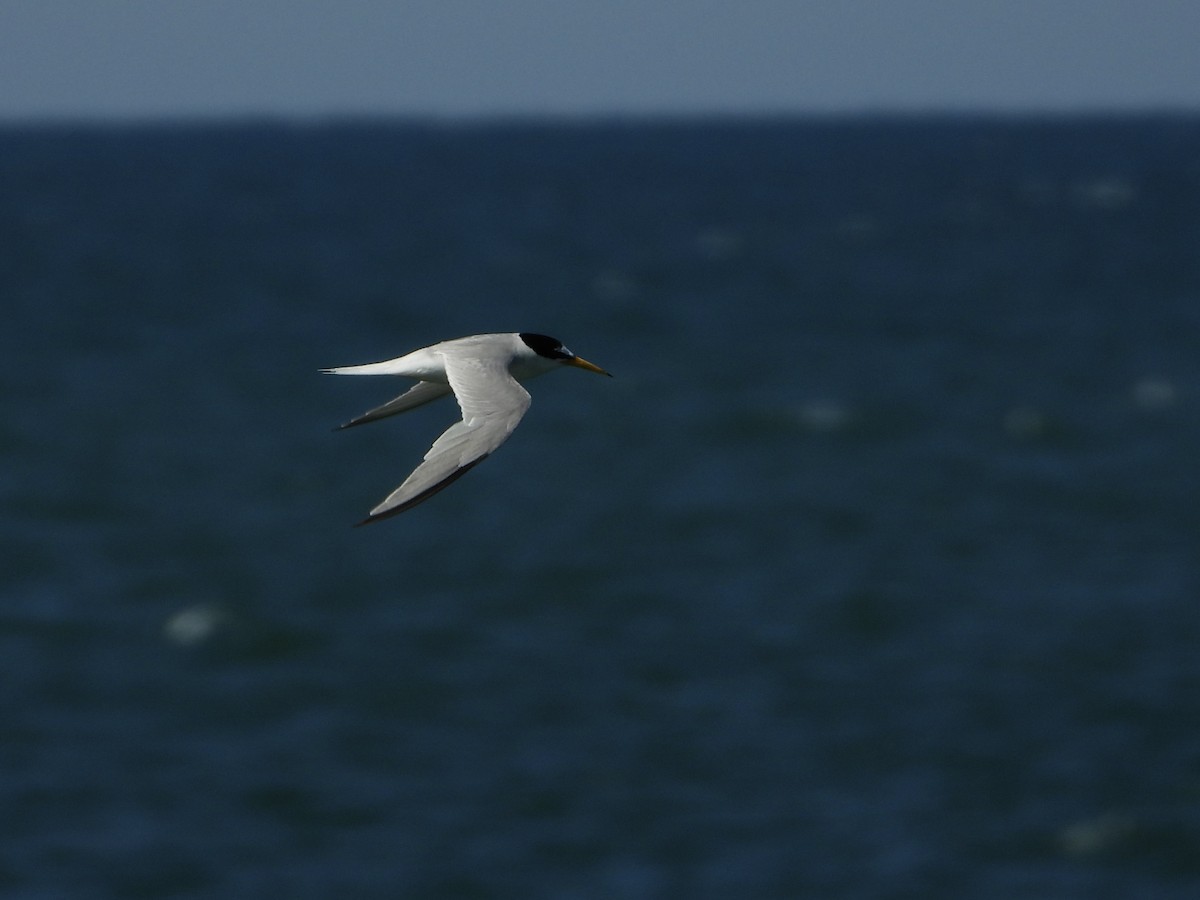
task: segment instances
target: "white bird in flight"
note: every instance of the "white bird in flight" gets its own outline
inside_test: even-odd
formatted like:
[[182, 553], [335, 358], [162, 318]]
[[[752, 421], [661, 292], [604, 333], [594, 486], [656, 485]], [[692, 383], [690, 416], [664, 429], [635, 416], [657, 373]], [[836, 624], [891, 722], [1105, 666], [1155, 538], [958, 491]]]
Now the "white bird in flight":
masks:
[[519, 383], [563, 366], [573, 366], [612, 377], [607, 371], [575, 355], [554, 338], [536, 333], [488, 333], [441, 342], [390, 360], [370, 364], [322, 369], [326, 373], [342, 375], [401, 375], [418, 381], [402, 395], [343, 424], [340, 429], [363, 424], [418, 407], [453, 392], [462, 412], [462, 419], [448, 428], [432, 445], [421, 464], [359, 524], [366, 524], [408, 510], [442, 490], [494, 452], [512, 433], [529, 407], [532, 398]]

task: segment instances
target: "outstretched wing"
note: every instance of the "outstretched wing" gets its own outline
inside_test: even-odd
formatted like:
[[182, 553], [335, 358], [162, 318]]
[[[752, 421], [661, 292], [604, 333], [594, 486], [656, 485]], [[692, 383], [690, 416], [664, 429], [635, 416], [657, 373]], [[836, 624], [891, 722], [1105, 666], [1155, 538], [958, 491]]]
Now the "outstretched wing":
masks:
[[451, 393], [451, 386], [442, 383], [421, 381], [411, 387], [407, 392], [380, 406], [372, 409], [337, 427], [341, 429], [366, 423], [409, 410]]
[[505, 441], [520, 421], [530, 404], [530, 395], [508, 372], [506, 360], [499, 357], [474, 357], [463, 359], [447, 354], [445, 361], [447, 378], [462, 412], [462, 419], [446, 430], [433, 444], [421, 463], [397, 489], [371, 511], [364, 524], [403, 512], [422, 502], [446, 487], [484, 459]]

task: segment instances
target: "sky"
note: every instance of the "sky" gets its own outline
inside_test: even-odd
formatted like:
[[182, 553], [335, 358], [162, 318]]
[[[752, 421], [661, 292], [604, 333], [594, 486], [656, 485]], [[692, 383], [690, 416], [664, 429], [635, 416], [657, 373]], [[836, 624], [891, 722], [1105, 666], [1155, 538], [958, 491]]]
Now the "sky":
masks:
[[1165, 110], [1200, 111], [1200, 2], [1194, 0], [622, 0], [0, 0], [0, 121], [250, 116], [301, 117], [404, 115], [441, 117], [758, 114], [973, 111], [1026, 112]]

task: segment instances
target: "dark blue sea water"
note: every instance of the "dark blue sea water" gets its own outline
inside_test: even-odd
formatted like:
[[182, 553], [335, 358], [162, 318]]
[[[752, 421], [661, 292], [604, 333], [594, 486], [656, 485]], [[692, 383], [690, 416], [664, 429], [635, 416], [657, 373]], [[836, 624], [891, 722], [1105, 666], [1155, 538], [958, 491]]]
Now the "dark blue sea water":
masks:
[[[1200, 879], [1200, 118], [870, 119], [722, 122], [205, 124], [12, 128], [0, 131], [0, 891], [5, 898], [997, 898], [1195, 898]], [[617, 377], [568, 371], [533, 382], [530, 415], [496, 456], [420, 508], [366, 529], [350, 527], [405, 477], [457, 409], [448, 401], [350, 432], [331, 428], [402, 390], [399, 381], [321, 377], [319, 367], [382, 360], [441, 339], [490, 330], [546, 331]]]

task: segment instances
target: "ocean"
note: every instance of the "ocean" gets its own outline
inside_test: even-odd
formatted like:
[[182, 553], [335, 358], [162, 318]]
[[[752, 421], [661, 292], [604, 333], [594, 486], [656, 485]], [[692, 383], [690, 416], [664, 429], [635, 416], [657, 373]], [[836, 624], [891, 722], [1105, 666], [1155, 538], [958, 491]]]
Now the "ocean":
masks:
[[[870, 117], [722, 120], [201, 122], [6, 126], [0, 130], [0, 891], [5, 898], [780, 898], [1190, 898], [1200, 885], [1200, 117]], [[450, 400], [358, 429], [334, 427], [405, 389], [404, 380], [330, 378], [319, 368], [382, 360], [439, 340], [486, 331], [548, 332], [616, 377], [569, 370], [533, 382], [530, 414], [495, 456], [422, 506], [376, 525], [352, 527], [406, 476], [458, 411]]]

